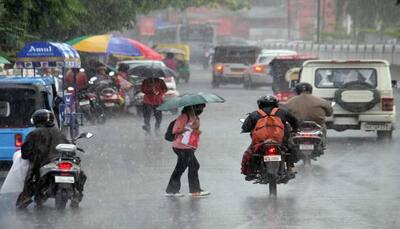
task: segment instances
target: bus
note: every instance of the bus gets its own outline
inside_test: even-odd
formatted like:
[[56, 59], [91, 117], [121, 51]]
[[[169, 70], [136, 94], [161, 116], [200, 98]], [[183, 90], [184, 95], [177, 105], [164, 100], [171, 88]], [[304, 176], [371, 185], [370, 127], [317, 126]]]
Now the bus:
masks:
[[214, 25], [206, 24], [181, 24], [177, 25], [170, 25], [157, 28], [155, 32], [154, 39], [155, 44], [161, 43], [180, 44], [184, 44], [189, 45], [191, 52], [191, 60], [196, 60], [194, 61], [202, 60], [206, 51], [211, 47], [215, 46], [216, 42], [216, 28]]

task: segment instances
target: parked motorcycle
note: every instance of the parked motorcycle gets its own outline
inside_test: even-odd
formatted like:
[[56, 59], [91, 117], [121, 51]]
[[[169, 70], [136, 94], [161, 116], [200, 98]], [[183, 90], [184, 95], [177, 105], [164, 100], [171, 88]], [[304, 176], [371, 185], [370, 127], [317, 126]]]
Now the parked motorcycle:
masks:
[[298, 155], [297, 155], [299, 159], [303, 160], [305, 165], [311, 165], [311, 161], [322, 155], [324, 152], [322, 138], [323, 140], [323, 132], [321, 126], [316, 123], [312, 121], [306, 121], [301, 124], [299, 133], [298, 131], [293, 138], [294, 143], [298, 146]]
[[96, 94], [86, 91], [82, 91], [78, 94], [79, 102], [79, 106], [81, 111], [84, 115], [87, 120], [93, 124], [97, 123], [99, 124], [103, 124], [106, 122], [106, 118], [103, 107], [101, 106], [99, 102], [100, 102]]
[[113, 113], [117, 111], [121, 111], [124, 107], [124, 102], [123, 97], [118, 90], [111, 79], [108, 79], [98, 80], [97, 77], [92, 77], [90, 81], [92, 81], [94, 86], [93, 87], [93, 91], [95, 92], [99, 99], [99, 103], [103, 108], [105, 112], [109, 113]]
[[76, 140], [83, 138], [90, 138], [94, 135], [90, 133], [83, 133], [73, 140], [71, 144], [60, 144], [56, 146], [56, 149], [59, 153], [59, 157], [44, 165], [40, 169], [40, 173], [39, 188], [35, 197], [35, 201], [38, 206], [42, 205], [48, 198], [55, 198], [55, 207], [60, 210], [66, 208], [66, 204], [70, 199], [72, 208], [77, 208], [83, 196], [79, 190], [83, 190], [83, 186], [86, 180], [86, 177], [81, 169], [81, 161], [80, 157], [76, 155], [76, 151], [85, 152], [76, 146]]

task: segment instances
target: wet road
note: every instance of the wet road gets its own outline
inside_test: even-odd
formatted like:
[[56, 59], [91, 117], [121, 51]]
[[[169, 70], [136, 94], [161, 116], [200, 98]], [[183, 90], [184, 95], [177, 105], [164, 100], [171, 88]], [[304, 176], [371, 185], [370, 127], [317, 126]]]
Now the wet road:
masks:
[[[84, 199], [79, 210], [67, 209], [63, 212], [56, 212], [53, 208], [54, 204], [52, 200], [48, 201], [43, 209], [36, 209], [31, 206], [28, 210], [20, 212], [16, 211], [14, 205], [16, 194], [0, 195], [0, 228], [179, 228], [354, 228], [400, 228], [400, 171], [397, 164], [400, 160], [399, 150], [399, 131], [395, 132], [393, 142], [377, 142], [375, 134], [356, 131], [328, 132], [329, 137], [328, 150], [317, 162], [313, 162], [311, 171], [306, 170], [298, 163], [299, 175], [286, 185], [278, 185], [278, 197], [275, 201], [267, 196], [267, 186], [253, 184], [245, 181], [240, 173], [240, 162], [242, 153], [249, 143], [249, 136], [239, 134], [240, 126], [239, 118], [256, 108], [256, 100], [259, 96], [268, 92], [269, 88], [262, 88], [252, 91], [243, 90], [241, 86], [229, 85], [213, 90], [210, 85], [211, 78], [209, 73], [197, 69], [189, 85], [179, 85], [180, 92], [203, 91], [214, 91], [228, 100], [225, 104], [209, 104], [202, 116], [202, 139], [200, 148], [196, 154], [201, 165], [199, 174], [202, 188], [209, 191], [213, 194], [207, 198], [195, 199], [187, 196], [175, 199], [167, 198], [163, 196], [168, 180], [176, 161], [176, 157], [173, 153], [168, 142], [157, 136], [145, 136], [141, 128], [142, 120], [134, 117], [124, 117], [112, 120], [103, 126], [84, 127], [97, 135], [88, 141], [83, 140], [79, 143], [88, 152], [82, 156], [84, 168], [88, 176]], [[182, 193], [188, 193], [187, 175], [182, 176]], [[163, 125], [163, 130], [174, 117], [166, 113]]]

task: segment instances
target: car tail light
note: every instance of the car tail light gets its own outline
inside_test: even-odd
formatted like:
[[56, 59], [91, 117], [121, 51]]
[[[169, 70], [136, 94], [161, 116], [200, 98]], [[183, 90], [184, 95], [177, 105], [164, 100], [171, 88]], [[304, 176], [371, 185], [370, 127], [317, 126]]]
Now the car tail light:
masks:
[[17, 147], [21, 147], [23, 143], [22, 136], [21, 134], [15, 134], [15, 146]]
[[216, 73], [221, 74], [223, 73], [223, 69], [224, 69], [223, 65], [221, 65], [217, 64], [216, 66], [215, 64], [215, 69]]
[[58, 168], [62, 170], [69, 170], [73, 167], [72, 163], [68, 162], [61, 162], [57, 164]]
[[387, 97], [383, 97], [382, 99], [381, 97], [381, 103], [382, 111], [393, 111], [394, 98]]
[[253, 69], [254, 72], [257, 73], [263, 73], [264, 72], [264, 68], [261, 66], [254, 66]]
[[172, 77], [168, 76], [170, 77], [165, 77], [164, 80], [166, 82], [172, 82]]
[[277, 155], [277, 147], [275, 146], [271, 146], [269, 147], [268, 147], [266, 151], [266, 155]]

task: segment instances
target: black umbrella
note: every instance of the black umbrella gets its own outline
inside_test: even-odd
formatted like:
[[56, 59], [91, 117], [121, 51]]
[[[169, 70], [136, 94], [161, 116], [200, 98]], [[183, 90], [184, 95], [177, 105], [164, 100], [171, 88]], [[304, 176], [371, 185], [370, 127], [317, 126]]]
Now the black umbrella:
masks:
[[128, 74], [130, 75], [134, 75], [143, 78], [156, 78], [165, 77], [168, 75], [166, 71], [163, 67], [156, 66], [152, 66], [142, 65], [133, 68], [129, 70]]

